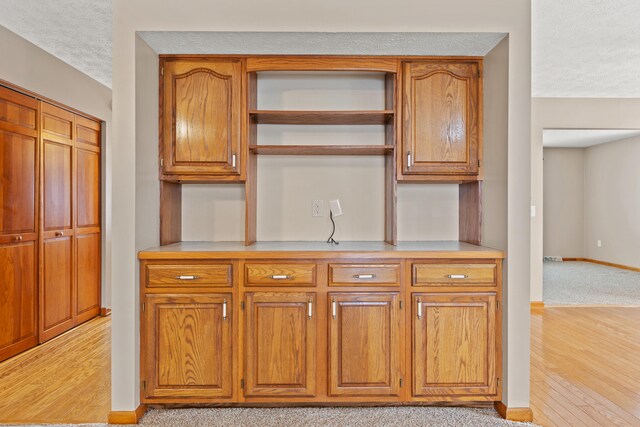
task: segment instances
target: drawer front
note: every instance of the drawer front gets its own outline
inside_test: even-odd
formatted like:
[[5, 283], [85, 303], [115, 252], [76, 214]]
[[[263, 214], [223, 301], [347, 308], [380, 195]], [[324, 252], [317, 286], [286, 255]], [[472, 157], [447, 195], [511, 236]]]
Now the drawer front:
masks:
[[496, 264], [491, 263], [483, 264], [421, 264], [417, 263], [413, 265], [413, 286], [454, 286], [459, 285], [463, 286], [467, 285], [494, 286], [496, 283]]
[[168, 287], [191, 286], [212, 286], [221, 287], [232, 286], [232, 264], [226, 263], [224, 264], [186, 264], [174, 265], [166, 264], [158, 265], [150, 264], [146, 266], [147, 274], [147, 287]]
[[400, 282], [400, 264], [329, 264], [329, 285], [332, 286], [384, 285], [389, 286], [399, 286]]
[[300, 264], [260, 263], [247, 263], [245, 266], [245, 286], [316, 286], [316, 270], [317, 268], [315, 264]]

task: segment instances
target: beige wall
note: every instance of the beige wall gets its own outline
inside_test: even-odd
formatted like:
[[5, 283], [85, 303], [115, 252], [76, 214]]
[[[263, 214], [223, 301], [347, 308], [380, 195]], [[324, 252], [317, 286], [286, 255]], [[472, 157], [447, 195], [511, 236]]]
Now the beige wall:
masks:
[[585, 166], [585, 148], [544, 148], [544, 248], [543, 255], [548, 256], [558, 256], [578, 258], [584, 257], [585, 203]]
[[504, 302], [507, 330], [504, 340], [505, 352], [504, 400], [511, 407], [526, 407], [529, 403], [529, 314], [528, 307], [529, 257], [530, 149], [529, 143], [530, 127], [530, 0], [503, 0], [483, 4], [472, 0], [405, 0], [391, 8], [382, 0], [349, 2], [330, 0], [314, 4], [278, 0], [267, 3], [254, 0], [241, 0], [227, 3], [196, 0], [185, 2], [130, 1], [114, 0], [114, 14], [113, 74], [115, 135], [114, 150], [119, 162], [113, 162], [114, 190], [113, 227], [114, 253], [114, 311], [112, 340], [112, 409], [117, 410], [133, 410], [139, 402], [137, 328], [138, 310], [135, 255], [137, 242], [152, 240], [151, 236], [135, 236], [150, 231], [136, 229], [136, 197], [146, 189], [132, 186], [136, 179], [136, 77], [135, 31], [347, 31], [509, 32], [508, 135], [508, 185], [503, 182], [503, 188], [507, 193], [506, 224], [509, 240], [495, 241], [504, 245], [509, 258], [508, 280], [510, 285]]
[[0, 79], [4, 80], [28, 90], [81, 111], [105, 121], [105, 142], [103, 146], [103, 201], [102, 205], [103, 227], [103, 277], [102, 304], [107, 307], [111, 306], [111, 237], [111, 175], [109, 166], [112, 157], [111, 138], [111, 90], [105, 86], [0, 25]]
[[537, 216], [532, 218], [530, 259], [531, 271], [531, 301], [542, 301], [542, 296], [543, 223], [543, 129], [640, 129], [640, 99], [630, 98], [611, 99], [603, 98], [596, 99], [584, 98], [532, 98], [531, 106], [531, 205], [536, 206]]
[[[585, 198], [584, 254], [588, 258], [640, 268], [640, 167], [638, 163], [640, 156], [640, 136], [591, 147], [585, 151]], [[597, 247], [597, 240], [602, 240], [602, 247]]]

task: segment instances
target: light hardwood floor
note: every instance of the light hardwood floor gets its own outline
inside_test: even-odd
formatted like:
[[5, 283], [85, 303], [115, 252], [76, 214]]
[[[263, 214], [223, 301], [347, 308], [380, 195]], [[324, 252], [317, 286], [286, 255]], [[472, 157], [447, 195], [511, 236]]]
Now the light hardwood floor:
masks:
[[640, 426], [640, 307], [572, 307], [550, 308], [532, 310], [531, 326], [531, 402], [535, 422], [544, 426]]
[[[546, 426], [640, 426], [640, 308], [604, 307], [564, 307], [534, 310], [532, 314], [531, 355], [531, 404], [534, 411], [534, 422]], [[105, 422], [110, 408], [110, 317], [95, 319], [47, 343], [0, 364], [0, 423], [56, 423]]]
[[0, 423], [105, 423], [111, 406], [110, 392], [111, 346], [111, 317], [98, 317], [44, 344], [12, 358], [0, 364]]

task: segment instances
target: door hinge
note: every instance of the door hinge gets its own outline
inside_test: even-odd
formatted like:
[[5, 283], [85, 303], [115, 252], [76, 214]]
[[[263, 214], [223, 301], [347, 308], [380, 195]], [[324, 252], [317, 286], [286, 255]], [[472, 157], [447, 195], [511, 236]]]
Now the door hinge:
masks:
[[144, 313], [146, 306], [146, 304], [144, 303], [142, 303], [142, 310]]
[[399, 302], [399, 308], [402, 309], [403, 309], [403, 302], [401, 299]]
[[241, 388], [244, 389], [245, 384], [245, 380], [243, 379], [241, 379], [240, 384]]
[[146, 390], [146, 381], [142, 381], [142, 389], [145, 390]]
[[160, 70], [161, 75], [164, 76], [164, 67], [161, 67]]
[[500, 378], [497, 378], [497, 385], [499, 388], [500, 384], [500, 380], [501, 382]]
[[160, 160], [160, 166], [163, 167], [164, 165], [164, 160], [162, 157]]
[[481, 167], [482, 166], [482, 162], [479, 158], [478, 163], [478, 167]]
[[496, 304], [496, 310], [499, 311], [500, 309], [500, 301], [497, 301]]
[[245, 303], [243, 300], [241, 303], [241, 309], [244, 310], [245, 308]]
[[399, 381], [400, 387], [403, 387], [403, 380], [401, 377]]
[[479, 68], [477, 72], [478, 78], [481, 78], [482, 77], [481, 72], [481, 71]]

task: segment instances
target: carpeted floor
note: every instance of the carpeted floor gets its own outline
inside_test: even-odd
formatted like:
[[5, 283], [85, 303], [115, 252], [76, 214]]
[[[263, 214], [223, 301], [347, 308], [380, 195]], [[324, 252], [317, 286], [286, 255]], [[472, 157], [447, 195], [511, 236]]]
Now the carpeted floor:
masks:
[[544, 262], [543, 273], [543, 301], [545, 306], [560, 305], [597, 305], [601, 304], [622, 305], [640, 305], [640, 272], [625, 270], [587, 262], [569, 261], [571, 262]]
[[[225, 426], [244, 427], [372, 427], [486, 427], [492, 426], [501, 427], [511, 426], [515, 427], [536, 426], [530, 423], [519, 423], [503, 420], [493, 409], [414, 407], [340, 408], [211, 408], [160, 410], [150, 410], [142, 419], [140, 426], [177, 427]], [[84, 427], [106, 427], [106, 424], [83, 424]], [[74, 426], [72, 425], [47, 425], [48, 427]]]

